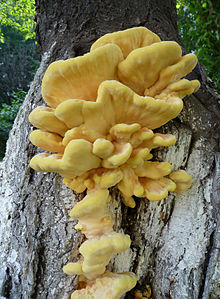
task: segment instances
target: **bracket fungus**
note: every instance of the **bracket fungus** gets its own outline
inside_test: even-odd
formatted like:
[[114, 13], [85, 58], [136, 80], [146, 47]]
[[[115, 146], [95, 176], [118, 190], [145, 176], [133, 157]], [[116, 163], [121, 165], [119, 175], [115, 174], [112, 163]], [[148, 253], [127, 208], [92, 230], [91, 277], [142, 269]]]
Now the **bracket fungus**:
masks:
[[30, 139], [33, 144], [49, 152], [38, 154], [30, 161], [31, 167], [38, 171], [49, 172], [56, 172], [63, 177], [63, 183], [76, 192], [88, 191], [86, 197], [71, 210], [70, 216], [79, 220], [75, 228], [86, 236], [86, 241], [78, 248], [82, 258], [77, 262], [67, 264], [63, 269], [66, 274], [79, 276], [79, 280], [84, 282], [84, 287], [74, 292], [71, 298], [106, 298], [117, 299], [135, 286], [137, 280], [135, 274], [131, 273], [116, 274], [108, 272], [106, 268], [112, 256], [129, 248], [131, 242], [129, 236], [113, 231], [113, 222], [107, 207], [111, 200], [107, 189], [115, 185], [120, 190], [124, 204], [132, 208], [136, 205], [133, 195], [151, 200], [163, 200], [169, 192], [181, 193], [192, 186], [192, 178], [183, 170], [172, 171], [172, 165], [167, 162], [153, 161], [152, 149], [175, 144], [177, 138], [170, 134], [153, 133], [153, 130], [160, 127], [178, 115], [183, 107], [182, 97], [196, 91], [200, 85], [197, 80], [190, 81], [182, 78], [192, 71], [198, 61], [194, 54], [182, 56], [181, 47], [174, 41], [161, 41], [159, 37], [144, 27], [139, 27], [104, 35], [93, 44], [89, 53], [83, 56], [54, 62], [48, 68], [42, 81], [42, 94], [45, 101], [50, 107], [43, 106], [35, 108], [29, 116], [29, 120], [37, 129], [31, 133]]

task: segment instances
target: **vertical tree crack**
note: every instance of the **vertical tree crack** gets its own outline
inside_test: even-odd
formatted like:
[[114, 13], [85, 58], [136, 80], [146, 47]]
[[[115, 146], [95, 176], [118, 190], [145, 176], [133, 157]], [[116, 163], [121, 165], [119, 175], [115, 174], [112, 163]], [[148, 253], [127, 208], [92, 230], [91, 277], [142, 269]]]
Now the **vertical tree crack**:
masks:
[[2, 294], [0, 294], [1, 295], [6, 298], [10, 298], [10, 296], [12, 288], [12, 278], [10, 274], [10, 270], [8, 267], [6, 270], [6, 276], [4, 284], [2, 290]]
[[209, 243], [207, 248], [207, 252], [206, 253], [204, 262], [203, 267], [201, 279], [201, 284], [200, 286], [198, 298], [202, 298], [204, 291], [205, 285], [208, 269], [210, 259], [212, 250], [213, 249], [213, 245], [215, 232], [213, 231], [210, 236]]

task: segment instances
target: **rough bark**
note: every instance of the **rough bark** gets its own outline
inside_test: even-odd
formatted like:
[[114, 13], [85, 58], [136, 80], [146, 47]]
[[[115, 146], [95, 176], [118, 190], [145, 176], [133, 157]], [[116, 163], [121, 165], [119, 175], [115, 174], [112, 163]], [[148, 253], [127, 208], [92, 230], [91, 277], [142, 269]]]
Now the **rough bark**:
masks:
[[[145, 26], [155, 32], [164, 40], [179, 40], [176, 22], [175, 1], [144, 0], [134, 1], [99, 0], [69, 1], [36, 0], [37, 36], [42, 60], [24, 104], [17, 117], [8, 141], [6, 156], [1, 166], [1, 184], [0, 237], [1, 243], [0, 298], [55, 298], [68, 298], [77, 280], [63, 274], [61, 268], [68, 261], [77, 259], [78, 251], [82, 238], [74, 229], [75, 222], [68, 217], [68, 212], [81, 195], [77, 195], [62, 184], [60, 177], [53, 174], [38, 173], [29, 168], [29, 160], [38, 150], [29, 143], [28, 136], [32, 128], [28, 121], [28, 116], [31, 110], [42, 103], [40, 88], [42, 77], [47, 67], [52, 61], [81, 55], [88, 51], [92, 42], [105, 33], [136, 26]], [[136, 200], [137, 204], [134, 209], [127, 208], [120, 202], [120, 194], [116, 188], [112, 189], [113, 203], [110, 208], [115, 221], [116, 231], [123, 231], [131, 236], [132, 244], [130, 249], [114, 258], [109, 266], [112, 271], [134, 271], [138, 276], [139, 281], [136, 289], [144, 290], [146, 284], [151, 285], [153, 299], [168, 298], [180, 299], [203, 298], [219, 298], [220, 294], [218, 282], [220, 269], [219, 262], [219, 250], [220, 242], [218, 209], [219, 205], [220, 175], [219, 162], [219, 113], [215, 93], [208, 85], [203, 68], [199, 65], [190, 77], [198, 78], [202, 84], [200, 91], [184, 100], [184, 108], [180, 116], [159, 130], [161, 132], [170, 132], [178, 137], [177, 145], [161, 150], [155, 151], [155, 158], [171, 162], [175, 168], [185, 168], [195, 179], [193, 187], [182, 195], [170, 195], [160, 202], [151, 202], [141, 199]], [[133, 290], [125, 298], [134, 298]]]

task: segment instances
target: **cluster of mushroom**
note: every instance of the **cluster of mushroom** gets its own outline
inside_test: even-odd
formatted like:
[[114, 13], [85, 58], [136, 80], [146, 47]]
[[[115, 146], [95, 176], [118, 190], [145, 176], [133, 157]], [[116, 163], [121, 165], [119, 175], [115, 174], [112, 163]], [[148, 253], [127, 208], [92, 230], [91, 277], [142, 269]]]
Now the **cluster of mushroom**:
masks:
[[183, 106], [182, 97], [196, 91], [200, 85], [197, 80], [190, 81], [183, 79], [196, 65], [197, 59], [194, 54], [182, 55], [181, 47], [175, 42], [169, 41], [162, 42], [158, 36], [144, 27], [140, 27], [105, 35], [92, 44], [90, 53], [83, 56], [52, 63], [48, 68], [42, 81], [42, 95], [45, 101], [51, 107], [38, 107], [31, 112], [29, 120], [37, 129], [30, 134], [30, 139], [33, 144], [53, 154], [41, 153], [32, 158], [30, 166], [38, 171], [58, 172], [64, 179], [63, 183], [77, 192], [82, 192], [87, 189], [87, 196], [72, 209], [70, 215], [80, 221], [75, 228], [84, 232], [87, 239], [79, 249], [82, 257], [78, 263], [70, 263], [64, 267], [64, 272], [71, 275], [78, 274], [81, 280], [86, 281], [86, 287], [73, 293], [71, 298], [109, 298], [116, 299], [136, 285], [136, 276], [132, 273], [115, 274], [106, 271], [106, 267], [113, 255], [123, 251], [130, 247], [130, 238], [126, 235], [114, 232], [112, 228], [113, 224], [107, 206], [110, 199], [108, 188], [117, 185], [122, 194], [123, 202], [130, 207], [135, 207], [135, 202], [132, 196], [146, 197], [150, 200], [160, 200], [166, 197], [169, 191], [182, 192], [191, 186], [192, 178], [183, 170], [172, 171], [172, 166], [167, 162], [152, 161], [151, 149], [175, 144], [176, 138], [172, 135], [152, 132], [179, 114]]

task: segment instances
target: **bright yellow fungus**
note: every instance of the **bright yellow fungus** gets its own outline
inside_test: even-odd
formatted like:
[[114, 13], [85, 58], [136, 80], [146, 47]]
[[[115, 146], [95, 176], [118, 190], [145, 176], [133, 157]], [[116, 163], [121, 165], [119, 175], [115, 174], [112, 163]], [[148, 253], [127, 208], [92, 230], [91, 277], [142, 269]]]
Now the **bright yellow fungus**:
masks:
[[92, 51], [107, 44], [114, 44], [118, 45], [121, 49], [125, 58], [127, 57], [129, 53], [138, 48], [148, 46], [156, 42], [160, 42], [160, 38], [155, 34], [146, 28], [144, 27], [135, 27], [137, 28], [132, 28], [122, 31], [107, 34], [100, 38], [92, 45], [91, 50]]
[[136, 285], [137, 281], [137, 280], [136, 276], [132, 273], [124, 272], [126, 273], [119, 273], [117, 274], [108, 272], [104, 274], [93, 280], [87, 281], [86, 280], [87, 285], [86, 287], [76, 291], [72, 294], [71, 299], [96, 299], [100, 298], [105, 299], [120, 299], [122, 295], [130, 290]]
[[102, 138], [97, 138], [93, 144], [93, 153], [99, 157], [104, 159], [110, 156], [112, 153], [114, 149], [114, 145], [108, 140]]
[[137, 49], [131, 52], [126, 59], [119, 63], [118, 69], [118, 73], [120, 81], [134, 90], [138, 95], [144, 95], [145, 90], [155, 84], [155, 82], [159, 79], [160, 73], [165, 68], [171, 65], [175, 65], [180, 58], [182, 53], [181, 48], [176, 42], [166, 41], [168, 42], [160, 42], [152, 44], [152, 45]]
[[193, 180], [192, 178], [186, 171], [182, 170], [177, 170], [169, 175], [170, 179], [175, 182], [176, 186], [175, 192], [179, 193], [183, 193], [184, 191], [188, 189], [192, 186]]
[[172, 191], [180, 193], [191, 187], [193, 180], [184, 170], [178, 170], [171, 173], [172, 165], [167, 162], [153, 161], [152, 148], [174, 145], [177, 138], [170, 134], [153, 133], [153, 130], [160, 127], [178, 115], [183, 107], [182, 98], [196, 91], [201, 84], [196, 80], [190, 81], [184, 78], [196, 65], [197, 59], [194, 54], [182, 56], [181, 47], [174, 41], [161, 41], [157, 35], [142, 26], [108, 34], [100, 38], [92, 45], [90, 53], [82, 56], [52, 63], [47, 69], [42, 82], [42, 95], [45, 101], [51, 107], [37, 107], [30, 113], [29, 120], [37, 129], [30, 134], [31, 143], [49, 152], [39, 154], [33, 157], [30, 162], [31, 167], [38, 171], [56, 172], [62, 176], [64, 184], [79, 193], [87, 190], [87, 194], [70, 212], [70, 216], [78, 220], [75, 229], [79, 230], [85, 235], [86, 241], [78, 248], [81, 255], [79, 261], [68, 263], [62, 270], [69, 275], [78, 275], [86, 286], [72, 294], [71, 299], [91, 299], [95, 298], [118, 299], [136, 285], [137, 280], [134, 273], [124, 273], [116, 274], [105, 271], [112, 256], [129, 248], [131, 242], [129, 236], [113, 230], [113, 221], [107, 206], [111, 204], [108, 188], [117, 186], [121, 193], [124, 204], [132, 208], [136, 207], [134, 197], [145, 197], [149, 200], [162, 200]]
[[62, 102], [69, 99], [83, 99], [89, 101], [95, 101], [97, 96], [97, 91], [100, 83], [106, 80], [111, 80], [118, 79], [117, 70], [118, 63], [123, 60], [123, 55], [119, 47], [113, 44], [109, 44], [98, 49], [91, 53], [86, 54], [86, 55], [70, 59], [64, 61], [60, 60], [53, 63], [49, 66], [44, 76], [42, 83], [42, 90], [41, 88], [42, 95], [45, 100], [51, 107], [55, 107]]
[[56, 117], [54, 113], [54, 109], [48, 107], [40, 106], [39, 106], [32, 111], [29, 116], [29, 120], [35, 127], [47, 132], [56, 133], [62, 136], [64, 136], [66, 132], [67, 132], [69, 128], [61, 121]]
[[40, 130], [33, 130], [29, 136], [30, 141], [36, 146], [37, 146], [47, 151], [52, 152], [63, 153], [65, 148], [62, 143], [62, 137], [59, 135], [55, 133], [52, 133]]

